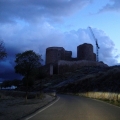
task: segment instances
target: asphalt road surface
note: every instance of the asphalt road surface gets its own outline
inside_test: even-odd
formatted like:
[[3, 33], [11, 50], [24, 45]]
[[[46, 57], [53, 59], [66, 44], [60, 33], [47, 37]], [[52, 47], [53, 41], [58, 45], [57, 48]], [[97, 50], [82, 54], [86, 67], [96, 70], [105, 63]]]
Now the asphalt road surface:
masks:
[[40, 111], [39, 113], [35, 115], [30, 117], [27, 119], [25, 120], [120, 120], [120, 108], [106, 103], [104, 102], [99, 101], [84, 97], [77, 96], [65, 95], [59, 95], [60, 99], [55, 103], [49, 107], [44, 110]]

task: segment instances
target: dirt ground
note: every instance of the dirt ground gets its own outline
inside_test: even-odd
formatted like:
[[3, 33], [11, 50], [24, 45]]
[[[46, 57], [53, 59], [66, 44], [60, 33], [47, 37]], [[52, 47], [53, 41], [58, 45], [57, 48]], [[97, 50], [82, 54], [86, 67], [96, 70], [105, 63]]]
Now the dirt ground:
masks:
[[55, 97], [51, 96], [46, 94], [44, 98], [42, 99], [28, 99], [26, 104], [25, 102], [25, 98], [18, 98], [10, 97], [6, 97], [2, 99], [0, 99], [0, 120], [20, 120], [36, 111], [37, 110], [48, 104], [54, 100], [55, 100]]

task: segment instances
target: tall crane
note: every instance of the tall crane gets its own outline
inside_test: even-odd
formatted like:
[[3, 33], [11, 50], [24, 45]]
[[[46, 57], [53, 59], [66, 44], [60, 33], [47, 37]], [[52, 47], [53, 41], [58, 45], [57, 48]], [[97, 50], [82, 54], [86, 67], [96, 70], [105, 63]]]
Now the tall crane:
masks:
[[99, 56], [98, 53], [99, 55], [98, 51], [100, 48], [98, 44], [98, 42], [93, 32], [91, 27], [89, 27], [91, 33], [94, 40], [95, 40], [96, 46], [96, 59], [97, 63], [99, 60]]

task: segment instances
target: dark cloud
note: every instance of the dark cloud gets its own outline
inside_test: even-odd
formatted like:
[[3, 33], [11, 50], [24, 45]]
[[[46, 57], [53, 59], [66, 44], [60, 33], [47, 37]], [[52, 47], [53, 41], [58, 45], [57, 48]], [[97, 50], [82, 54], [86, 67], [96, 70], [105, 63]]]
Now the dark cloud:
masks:
[[0, 0], [0, 22], [15, 22], [17, 18], [18, 19], [30, 21], [35, 21], [33, 20], [40, 21], [42, 19], [48, 19], [52, 18], [57, 19], [62, 19], [60, 18], [68, 16], [78, 11], [86, 5], [90, 3], [93, 0]]
[[13, 47], [15, 48], [10, 49], [10, 47], [9, 47], [5, 49], [7, 50], [6, 51], [8, 55], [7, 58], [3, 59], [3, 61], [0, 61], [0, 80], [11, 80], [17, 78], [17, 79], [21, 79], [21, 75], [16, 74], [14, 68], [15, 64], [14, 59], [15, 61], [15, 55], [17, 52], [18, 51], [17, 48]]
[[[96, 52], [95, 47], [95, 42], [92, 37], [88, 29], [81, 29], [62, 32], [54, 27], [50, 20], [54, 21], [59, 20], [76, 12], [77, 12], [86, 5], [90, 3], [93, 0], [0, 0], [0, 36], [4, 42], [5, 43], [5, 47], [8, 54], [8, 56], [4, 61], [0, 61], [0, 80], [5, 79], [13, 79], [17, 77], [19, 77], [19, 75], [15, 74], [14, 68], [15, 64], [14, 59], [15, 61], [15, 55], [18, 53], [24, 52], [26, 50], [33, 50], [37, 53], [41, 54], [44, 61], [45, 63], [45, 51], [47, 47], [56, 46], [64, 47], [67, 50], [71, 50], [73, 53], [73, 57], [77, 57], [77, 46], [83, 43], [90, 43], [94, 45], [94, 52]], [[116, 51], [114, 44], [110, 38], [104, 32], [104, 31], [96, 29], [93, 29], [95, 35], [98, 40], [100, 48], [99, 53], [99, 59], [109, 65], [117, 64], [116, 60], [119, 56]]]
[[[38, 53], [39, 53], [40, 55], [41, 53], [45, 63], [45, 51], [47, 47], [56, 46], [64, 47], [67, 50], [71, 50], [73, 54], [73, 57], [76, 57], [77, 50], [77, 46], [83, 43], [89, 43], [93, 44], [94, 48], [94, 52], [96, 52], [95, 46], [95, 42], [91, 35], [90, 31], [87, 29], [82, 29], [74, 30], [66, 32], [61, 32], [57, 30], [49, 24], [47, 22], [39, 27], [35, 26], [31, 27], [34, 29], [34, 27], [38, 29], [33, 30], [25, 27], [26, 28], [21, 29], [21, 31], [25, 31], [26, 29], [26, 32], [20, 32], [20, 30], [16, 31], [17, 37], [17, 41], [16, 39], [16, 35], [15, 35], [11, 33], [9, 37], [9, 38], [11, 38], [6, 40], [7, 37], [8, 39], [8, 36], [4, 36], [5, 43], [6, 45], [6, 49], [8, 53], [8, 57], [4, 62], [0, 63], [0, 71], [0, 76], [4, 78], [2, 79], [13, 78], [12, 76], [16, 77], [16, 75], [14, 72], [14, 68], [15, 64], [14, 62], [15, 58], [15, 54], [22, 52], [26, 50], [33, 50]], [[99, 46], [100, 46], [99, 55], [99, 60], [104, 62], [109, 65], [117, 64], [116, 56], [118, 56], [117, 54], [113, 54], [117, 52], [116, 51], [114, 44], [110, 38], [101, 30], [95, 29], [93, 29], [95, 35], [98, 40]], [[14, 34], [14, 29], [13, 32]], [[22, 34], [17, 34], [20, 33]], [[4, 71], [3, 69], [4, 67]]]
[[0, 81], [5, 80], [19, 79], [23, 78], [22, 77], [21, 75], [15, 73], [14, 67], [13, 63], [14, 65], [13, 61], [14, 63], [13, 59], [8, 59], [10, 60], [6, 59], [5, 61], [0, 61]]
[[110, 0], [110, 3], [106, 4], [99, 12], [99, 13], [104, 12], [114, 11], [120, 13], [120, 0]]

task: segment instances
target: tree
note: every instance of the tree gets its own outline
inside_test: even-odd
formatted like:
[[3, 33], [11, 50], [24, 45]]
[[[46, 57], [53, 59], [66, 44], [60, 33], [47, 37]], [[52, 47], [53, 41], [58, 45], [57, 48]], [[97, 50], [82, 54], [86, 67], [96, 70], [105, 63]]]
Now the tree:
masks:
[[4, 80], [1, 84], [1, 90], [3, 86], [5, 89], [7, 87], [16, 86], [17, 87], [21, 84], [21, 80], [13, 79], [15, 80]]
[[34, 51], [30, 50], [28, 51], [24, 51], [26, 52], [16, 54], [16, 58], [15, 63], [16, 63], [15, 68], [15, 72], [20, 74], [23, 75], [26, 81], [26, 99], [27, 101], [28, 92], [29, 80], [30, 76], [36, 74], [33, 72], [37, 70], [35, 69], [37, 69], [41, 66], [41, 62], [42, 60], [41, 55], [35, 53]]
[[7, 54], [4, 47], [4, 42], [2, 41], [0, 41], [0, 60], [2, 60], [5, 56], [6, 58]]

